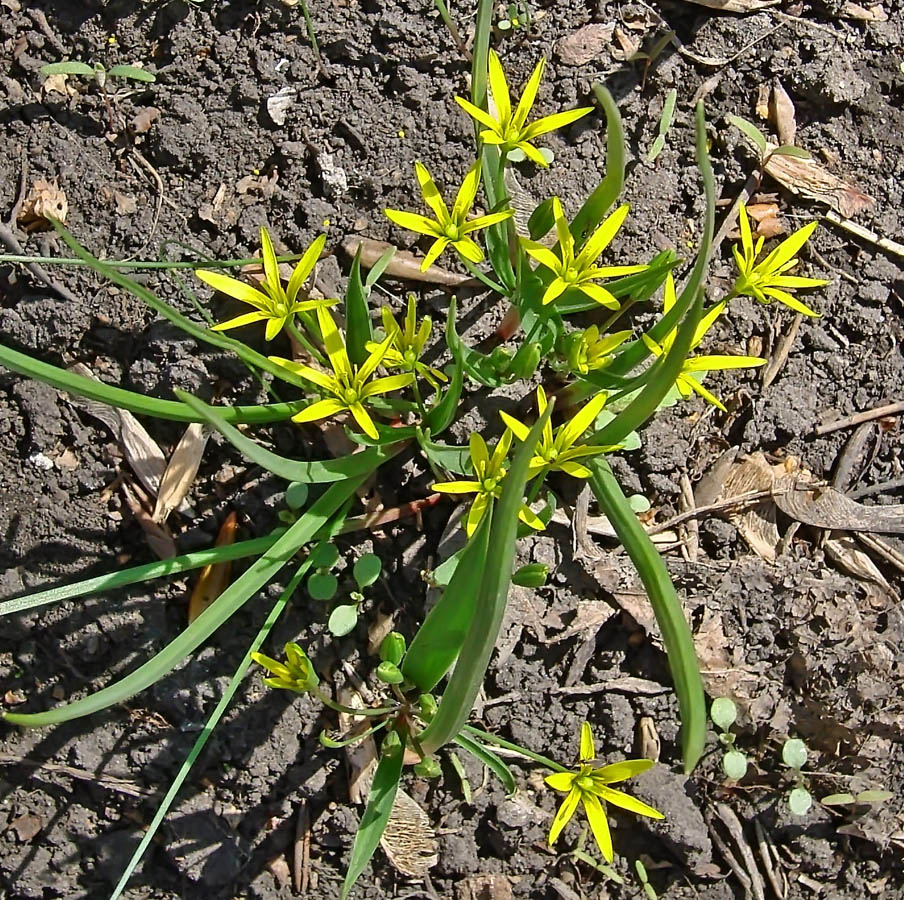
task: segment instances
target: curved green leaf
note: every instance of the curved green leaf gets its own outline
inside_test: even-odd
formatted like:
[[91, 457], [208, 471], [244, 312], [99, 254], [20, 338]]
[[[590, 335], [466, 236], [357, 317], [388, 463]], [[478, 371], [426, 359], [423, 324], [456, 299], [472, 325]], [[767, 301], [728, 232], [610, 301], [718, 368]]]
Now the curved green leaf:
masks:
[[[181, 402], [153, 398], [129, 390], [106, 384], [35, 359], [28, 355], [0, 344], [0, 364], [18, 374], [32, 378], [69, 393], [104, 403], [111, 406], [163, 419], [187, 422], [197, 422], [204, 421]], [[228, 422], [252, 424], [262, 424], [285, 420], [296, 414], [308, 405], [309, 401], [305, 399], [289, 402], [266, 405], [226, 406], [219, 408], [221, 416]]]
[[312, 483], [329, 483], [370, 473], [384, 462], [400, 452], [402, 445], [396, 444], [386, 447], [376, 447], [335, 459], [320, 461], [295, 461], [279, 455], [256, 443], [230, 424], [220, 415], [219, 408], [210, 406], [190, 394], [177, 390], [176, 395], [204, 421], [214, 427], [248, 459], [276, 475], [291, 482]]
[[360, 243], [352, 263], [345, 298], [346, 330], [346, 343], [348, 355], [352, 365], [361, 366], [369, 355], [365, 345], [374, 338], [368, 303], [367, 291], [362, 281], [360, 264], [362, 249]]
[[499, 756], [466, 734], [460, 734], [454, 738], [454, 742], [469, 752], [480, 762], [485, 765], [499, 778], [506, 792], [510, 796], [516, 792], [517, 787], [514, 776], [509, 767], [501, 760]]
[[148, 71], [139, 67], [124, 64], [115, 66], [107, 71], [108, 77], [120, 77], [147, 83], [152, 83], [156, 81], [155, 75]]
[[391, 813], [401, 777], [404, 755], [403, 750], [406, 734], [401, 732], [402, 746], [393, 753], [381, 755], [373, 780], [369, 798], [356, 835], [347, 872], [341, 892], [341, 900], [346, 900], [352, 888], [372, 857], [386, 828]]
[[28, 727], [40, 727], [62, 722], [99, 711], [122, 701], [146, 688], [168, 673], [202, 643], [278, 573], [303, 545], [310, 540], [363, 481], [365, 476], [350, 477], [332, 486], [276, 542], [177, 637], [161, 651], [129, 675], [91, 695], [43, 713], [23, 714], [4, 712], [3, 717], [11, 723]]
[[94, 75], [96, 71], [94, 67], [83, 62], [77, 61], [63, 61], [55, 63], [47, 64], [39, 70], [42, 75], [48, 76], [57, 74], [74, 75]]
[[602, 512], [608, 519], [637, 570], [654, 611], [662, 636], [680, 710], [684, 767], [687, 773], [693, 770], [702, 755], [706, 738], [706, 708], [702, 683], [692, 635], [666, 566], [649, 536], [637, 519], [607, 462], [598, 456], [584, 461], [592, 473], [589, 482]]
[[421, 432], [418, 436], [418, 442], [422, 451], [431, 463], [437, 467], [456, 474], [462, 474], [473, 473], [473, 468], [468, 447], [447, 445], [432, 441]]

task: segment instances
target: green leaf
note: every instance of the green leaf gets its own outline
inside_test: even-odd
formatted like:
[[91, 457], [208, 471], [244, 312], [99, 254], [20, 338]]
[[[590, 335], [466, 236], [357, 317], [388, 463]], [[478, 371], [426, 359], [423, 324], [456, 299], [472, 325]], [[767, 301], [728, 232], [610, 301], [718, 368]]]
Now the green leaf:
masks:
[[[555, 404], [553, 399], [515, 452], [512, 464], [505, 477], [501, 497], [485, 514], [485, 519], [490, 519], [489, 545], [493, 551], [492, 560], [484, 558], [476, 597], [469, 601], [462, 595], [459, 602], [474, 602], [474, 609], [470, 624], [461, 647], [460, 658], [465, 662], [456, 666], [449, 680], [436, 716], [420, 736], [422, 751], [430, 755], [460, 734], [483, 682], [505, 611], [514, 561], [520, 509], [528, 476], [528, 467], [543, 428], [549, 420]], [[463, 568], [460, 564], [455, 575]]]
[[346, 635], [353, 631], [357, 624], [358, 618], [358, 608], [357, 604], [344, 604], [336, 607], [331, 613], [328, 620], [328, 629], [335, 637], [341, 637]]
[[470, 753], [481, 763], [487, 766], [499, 779], [508, 795], [512, 795], [516, 792], [517, 786], [514, 776], [510, 769], [500, 758], [496, 753], [481, 744], [471, 736], [464, 733], [461, 733], [454, 738], [454, 742]]
[[[341, 900], [346, 900], [353, 886], [364, 870], [374, 853], [384, 832], [391, 813], [401, 777], [404, 755], [400, 747], [396, 752], [381, 755], [379, 763], [375, 772], [367, 805], [356, 834], [349, 865], [341, 892]], [[402, 732], [403, 745], [406, 733]]]
[[3, 717], [11, 723], [28, 727], [39, 727], [56, 724], [99, 711], [127, 699], [162, 678], [199, 646], [279, 572], [303, 545], [312, 539], [327, 521], [364, 480], [364, 475], [334, 484], [312, 505], [310, 509], [275, 542], [265, 555], [258, 559], [182, 632], [161, 651], [129, 675], [88, 696], [43, 713], [31, 714], [3, 713]]
[[352, 262], [345, 298], [346, 328], [346, 344], [349, 358], [352, 364], [358, 366], [362, 365], [369, 355], [365, 344], [373, 339], [373, 332], [368, 303], [368, 295], [361, 278], [360, 262], [362, 249], [360, 244]]
[[653, 163], [665, 147], [665, 135], [660, 134], [654, 139], [646, 158], [648, 163]]
[[206, 566], [257, 555], [266, 552], [277, 540], [279, 535], [275, 532], [265, 536], [220, 547], [215, 547], [85, 579], [70, 585], [57, 586], [20, 597], [0, 602], [0, 617], [44, 605], [107, 592], [130, 585], [182, 573]]
[[812, 154], [801, 148], [788, 144], [778, 146], [769, 156], [782, 155], [802, 159], [812, 159]]
[[331, 749], [341, 749], [355, 744], [374, 734], [390, 723], [386, 720], [363, 732], [355, 735], [347, 739], [338, 741], [330, 738], [326, 730], [322, 730], [318, 737], [319, 743], [324, 747]]
[[746, 756], [742, 753], [736, 750], [730, 750], [723, 755], [722, 764], [723, 770], [727, 777], [733, 780], [738, 781], [744, 777], [747, 771], [748, 765]]
[[312, 566], [317, 569], [330, 569], [335, 566], [339, 559], [339, 552], [334, 544], [327, 542], [320, 542], [314, 549], [311, 554]]
[[625, 176], [625, 141], [623, 125], [617, 104], [609, 91], [600, 84], [593, 84], [592, 89], [598, 101], [602, 106], [606, 115], [607, 138], [605, 176], [580, 209], [571, 224], [570, 229], [577, 246], [582, 245], [588, 236], [597, 228], [622, 192]]
[[737, 709], [735, 704], [730, 698], [724, 697], [715, 698], [712, 703], [710, 711], [710, 717], [715, 725], [722, 731], [728, 731], [735, 722], [737, 717]]
[[788, 797], [788, 804], [790, 809], [793, 814], [800, 816], [806, 815], [809, 811], [812, 805], [812, 797], [809, 791], [803, 787], [798, 787], [791, 791]]
[[382, 563], [379, 557], [372, 553], [366, 553], [359, 558], [355, 563], [353, 567], [353, 576], [360, 590], [372, 585], [379, 577], [382, 570]]
[[[856, 796], [856, 802], [860, 803], [877, 804], [885, 802], [891, 799], [896, 795], [893, 792], [880, 790], [866, 790], [859, 792]], [[825, 803], [825, 800], [821, 802]]]
[[108, 77], [120, 77], [147, 83], [155, 82], [156, 78], [154, 74], [139, 67], [128, 65], [117, 65], [107, 71]]
[[456, 474], [468, 474], [474, 472], [470, 457], [469, 448], [444, 444], [432, 441], [421, 433], [417, 439], [423, 453], [434, 466]]
[[338, 580], [336, 576], [331, 573], [324, 573], [318, 572], [311, 575], [307, 582], [307, 590], [312, 599], [322, 601], [327, 601], [332, 599], [336, 594], [338, 587]]
[[553, 198], [547, 198], [538, 205], [531, 214], [528, 220], [528, 230], [531, 240], [538, 241], [549, 233], [554, 225]]
[[824, 806], [847, 805], [855, 803], [855, 796], [849, 793], [839, 793], [826, 796], [819, 802]]
[[466, 373], [477, 382], [488, 387], [499, 387], [504, 383], [490, 357], [473, 350], [464, 344], [457, 332], [452, 308], [450, 305], [450, 315], [447, 321], [446, 336], [447, 343], [454, 358], [459, 362]]
[[76, 61], [63, 61], [61, 62], [53, 63], [42, 66], [39, 71], [43, 75], [48, 76], [58, 74], [91, 76], [95, 75], [95, 71], [94, 67], [82, 62]]
[[292, 511], [297, 511], [303, 508], [307, 501], [309, 493], [309, 489], [308, 484], [301, 482], [291, 482], [286, 490], [285, 499], [288, 506]]
[[459, 555], [457, 564], [445, 590], [416, 633], [403, 662], [402, 673], [423, 692], [431, 692], [457, 658], [471, 623], [483, 570], [487, 565], [490, 531], [490, 516], [488, 512]]
[[[43, 362], [13, 349], [0, 345], [0, 365], [24, 376], [32, 378], [69, 393], [136, 413], [174, 421], [193, 422], [206, 421], [181, 402], [154, 398], [104, 383]], [[299, 412], [309, 404], [307, 399], [292, 402], [249, 406], [217, 407], [223, 419], [232, 423], [260, 424], [285, 420]]]
[[306, 559], [298, 568], [259, 630], [234, 673], [221, 698], [196, 739], [189, 753], [163, 799], [109, 899], [117, 900], [126, 886], [129, 879], [152, 841], [196, 760], [231, 702], [234, 695], [250, 666], [252, 654], [258, 651], [288, 603], [309, 565]]
[[727, 115], [728, 121], [742, 132], [754, 145], [759, 152], [761, 159], [766, 155], [768, 147], [768, 140], [761, 130], [755, 125], [749, 121], [741, 117], [733, 115]]
[[385, 271], [397, 253], [397, 248], [393, 246], [387, 249], [377, 260], [370, 269], [365, 280], [365, 288], [368, 289], [374, 286]]
[[679, 705], [684, 765], [687, 773], [693, 770], [702, 755], [706, 738], [706, 709], [702, 683], [692, 635], [666, 566], [649, 536], [638, 521], [607, 462], [597, 457], [583, 461], [591, 470], [590, 484], [602, 512], [608, 519], [636, 568], [654, 611], [661, 633]]
[[296, 461], [276, 454], [253, 441], [226, 421], [220, 413], [220, 408], [210, 406], [188, 393], [176, 390], [177, 396], [204, 421], [216, 429], [248, 459], [289, 482], [316, 483], [329, 483], [371, 472], [400, 451], [404, 442], [391, 445], [375, 447], [343, 457], [321, 461]]
[[466, 772], [459, 756], [453, 751], [449, 751], [448, 755], [450, 762], [460, 781], [464, 802], [470, 804], [472, 803], [473, 796], [470, 784], [468, 780]]
[[805, 743], [799, 739], [789, 739], [784, 744], [782, 750], [782, 758], [785, 764], [791, 768], [800, 771], [806, 764], [808, 755], [808, 751]]

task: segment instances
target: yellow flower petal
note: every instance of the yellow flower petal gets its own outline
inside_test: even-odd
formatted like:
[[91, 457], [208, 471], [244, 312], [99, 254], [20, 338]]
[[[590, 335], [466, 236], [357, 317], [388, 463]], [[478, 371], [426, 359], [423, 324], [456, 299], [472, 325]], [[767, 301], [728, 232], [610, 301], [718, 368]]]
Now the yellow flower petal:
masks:
[[513, 127], [520, 131], [524, 126], [528, 116], [535, 102], [539, 86], [545, 71], [546, 57], [541, 57], [534, 69], [527, 83], [524, 88], [512, 121]]
[[475, 499], [471, 506], [466, 522], [466, 534], [469, 538], [477, 528], [485, 515], [489, 504], [489, 496], [484, 493], [480, 493]]
[[633, 813], [656, 819], [664, 819], [665, 817], [661, 812], [637, 799], [623, 792], [603, 786], [594, 785], [594, 793], [607, 802]]
[[514, 214], [513, 210], [499, 211], [501, 212], [492, 213], [467, 221], [460, 230], [462, 234], [469, 234], [475, 231], [486, 228], [493, 225], [511, 218]]
[[676, 384], [683, 396], [688, 397], [692, 392], [696, 393], [706, 401], [724, 412], [728, 410], [719, 399], [707, 389], [703, 387], [701, 383], [690, 375], [682, 374], [677, 379]]
[[311, 273], [323, 250], [326, 240], [326, 235], [321, 233], [308, 248], [294, 269], [287, 286], [286, 292], [289, 302], [294, 303], [300, 290]]
[[763, 292], [766, 296], [777, 300], [797, 312], [810, 317], [821, 317], [820, 314], [810, 308], [786, 291], [783, 291], [776, 288], [764, 287]]
[[363, 387], [362, 394], [362, 398], [368, 398], [376, 395], [383, 394], [408, 386], [414, 379], [414, 375], [410, 373], [391, 376], [375, 379]]
[[594, 780], [598, 779], [605, 783], [613, 783], [628, 779], [648, 770], [655, 765], [654, 761], [649, 759], [635, 759], [633, 760], [625, 760], [601, 767], [593, 772]]
[[488, 65], [488, 72], [489, 86], [500, 123], [508, 123], [511, 119], [511, 105], [509, 88], [506, 79], [498, 54], [492, 48], [489, 52]]
[[528, 125], [521, 131], [520, 138], [525, 141], [530, 141], [539, 136], [569, 125], [593, 111], [593, 107], [585, 107], [562, 112], [542, 118]]
[[760, 366], [766, 364], [767, 360], [757, 357], [745, 356], [712, 355], [694, 357], [686, 361], [683, 367], [682, 372], [694, 372], [736, 369]]
[[267, 322], [265, 333], [265, 340], [271, 341], [278, 335], [285, 325], [287, 317], [271, 317]]
[[568, 287], [567, 283], [562, 278], [556, 277], [547, 288], [542, 298], [542, 304], [546, 305], [552, 302], [560, 296]]
[[[272, 295], [278, 297], [282, 292], [281, 278], [275, 252], [271, 238], [266, 228], [261, 225], [260, 230], [261, 252], [265, 277], [265, 282], [268, 286]], [[272, 340], [269, 336], [266, 340]]]
[[308, 422], [317, 420], [331, 416], [345, 409], [345, 405], [339, 401], [333, 398], [328, 398], [314, 403], [310, 405], [296, 415], [292, 417], [293, 421], [300, 423]]
[[557, 441], [557, 448], [561, 451], [569, 449], [584, 433], [594, 422], [607, 401], [608, 394], [601, 392], [589, 400], [587, 404], [571, 418], [571, 420], [561, 427]]
[[739, 215], [738, 220], [742, 246], [747, 266], [754, 260], [754, 248], [750, 224], [745, 204], [741, 204], [739, 208]]
[[455, 482], [436, 483], [432, 485], [432, 490], [444, 493], [453, 494], [474, 493], [482, 491], [480, 483], [476, 481], [453, 481]]
[[588, 240], [576, 259], [577, 266], [581, 269], [587, 268], [595, 261], [614, 238], [621, 227], [631, 207], [626, 202], [605, 219]]
[[577, 285], [578, 289], [595, 302], [610, 309], [616, 310], [620, 308], [620, 303], [607, 289], [593, 282], [584, 282]]
[[324, 308], [318, 308], [317, 312], [318, 322], [324, 347], [334, 372], [339, 376], [350, 380], [352, 376], [352, 368], [348, 358], [345, 343], [330, 312]]
[[602, 855], [608, 863], [612, 863], [614, 856], [611, 835], [605, 812], [598, 798], [592, 794], [584, 793], [582, 797], [585, 811], [596, 843]]
[[500, 415], [505, 425], [512, 431], [519, 441], [526, 440], [530, 430], [527, 426], [520, 422], [504, 411], [500, 411]]
[[480, 180], [480, 160], [478, 159], [468, 171], [460, 187], [453, 205], [452, 220], [456, 225], [461, 225], [473, 206]]
[[559, 258], [549, 249], [541, 244], [522, 238], [521, 243], [525, 250], [532, 258], [545, 267], [559, 275], [564, 271], [564, 266]]
[[572, 788], [567, 796], [560, 806], [553, 820], [548, 839], [550, 847], [555, 843], [564, 827], [571, 819], [576, 809], [582, 793], [576, 788]]
[[455, 100], [463, 110], [478, 122], [495, 133], [499, 131], [499, 122], [495, 119], [486, 111], [481, 109], [465, 99], [456, 96]]
[[480, 433], [472, 432], [469, 437], [469, 447], [470, 455], [475, 472], [479, 478], [483, 476], [489, 466], [490, 459], [487, 445]]
[[546, 784], [558, 791], [566, 792], [571, 790], [573, 783], [577, 776], [573, 773], [569, 772], [557, 772], [545, 777]]
[[424, 165], [419, 162], [415, 162], [415, 173], [425, 202], [437, 217], [441, 230], [447, 226], [451, 221], [448, 210], [429, 172]]
[[530, 527], [538, 531], [545, 529], [545, 524], [527, 505], [523, 503], [520, 508], [519, 513], [519, 520]]
[[265, 313], [258, 311], [243, 314], [221, 323], [212, 326], [211, 330], [216, 331], [222, 331], [243, 326], [270, 318]]
[[572, 477], [583, 479], [589, 478], [592, 473], [588, 468], [578, 463], [567, 461], [557, 461], [555, 468], [559, 469]]
[[564, 266], [569, 267], [574, 259], [574, 242], [570, 231], [569, 224], [566, 218], [559, 198], [554, 196], [552, 199], [552, 209], [558, 241]]
[[389, 349], [393, 341], [393, 336], [389, 336], [373, 350], [355, 374], [354, 379], [355, 385], [360, 388], [370, 377], [382, 361], [386, 353]]
[[539, 150], [526, 140], [520, 140], [514, 144], [519, 149], [530, 159], [536, 164], [545, 169], [549, 168], [549, 163]]
[[704, 314], [695, 331], [690, 347], [692, 349], [696, 348], [701, 342], [716, 320], [726, 307], [725, 300], [714, 306]]
[[463, 258], [472, 263], [478, 263], [482, 261], [484, 257], [482, 249], [470, 238], [466, 236], [459, 240], [452, 242], [453, 247]]
[[195, 273], [198, 278], [216, 290], [241, 301], [263, 310], [271, 309], [272, 301], [267, 295], [243, 282], [220, 273], [206, 270], [196, 270]]
[[439, 256], [450, 243], [448, 238], [442, 237], [436, 240], [432, 245], [421, 264], [421, 271], [424, 272], [431, 267]]
[[757, 270], [770, 275], [774, 273], [786, 263], [795, 257], [817, 227], [818, 223], [814, 221], [803, 227], [788, 237], [777, 247], [757, 266]]
[[379, 433], [373, 421], [365, 407], [360, 403], [354, 403], [348, 407], [354, 418], [365, 434], [375, 440], [379, 438]]
[[580, 738], [580, 761], [588, 761], [595, 758], [595, 749], [592, 729], [589, 722], [582, 722]]
[[406, 229], [433, 237], [439, 237], [443, 236], [443, 230], [438, 223], [418, 214], [387, 208], [383, 212], [392, 222]]

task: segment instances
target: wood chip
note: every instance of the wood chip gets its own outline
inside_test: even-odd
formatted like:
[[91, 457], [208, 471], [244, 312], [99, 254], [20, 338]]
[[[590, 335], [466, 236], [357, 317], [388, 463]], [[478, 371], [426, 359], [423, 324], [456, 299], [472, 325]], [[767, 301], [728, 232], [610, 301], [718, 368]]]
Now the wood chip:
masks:
[[843, 217], [849, 218], [872, 207], [876, 201], [851, 184], [843, 180], [830, 172], [813, 158], [806, 159], [773, 153], [779, 146], [767, 141], [765, 172], [793, 193], [828, 205], [839, 212]]
[[776, 130], [781, 144], [786, 145], [794, 145], [796, 136], [796, 116], [793, 102], [777, 78], [772, 87], [770, 102], [770, 118]]
[[172, 512], [181, 506], [195, 479], [211, 433], [210, 427], [200, 423], [189, 424], [171, 456], [160, 482], [155, 508], [153, 514], [153, 520], [158, 523], [164, 522]]
[[[777, 557], [780, 536], [776, 522], [775, 502], [767, 500], [737, 514], [729, 510], [723, 513], [735, 526], [750, 548], [759, 556], [769, 562], [774, 562]], [[726, 500], [755, 491], [772, 490], [776, 479], [773, 470], [761, 452], [747, 456], [743, 456], [732, 464], [724, 479], [718, 500]]]
[[40, 817], [32, 814], [25, 814], [19, 816], [10, 822], [7, 828], [15, 833], [20, 843], [27, 843], [34, 839], [43, 827], [43, 823]]

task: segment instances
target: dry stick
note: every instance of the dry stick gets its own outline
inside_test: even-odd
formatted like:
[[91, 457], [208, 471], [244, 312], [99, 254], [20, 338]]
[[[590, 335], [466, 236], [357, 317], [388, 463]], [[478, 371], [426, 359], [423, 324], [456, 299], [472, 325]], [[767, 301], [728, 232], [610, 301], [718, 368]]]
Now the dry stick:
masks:
[[130, 159], [133, 157], [138, 160], [151, 176], [155, 183], [157, 188], [157, 194], [154, 213], [152, 223], [146, 240], [133, 256], [140, 256], [150, 244], [158, 225], [160, 215], [165, 193], [164, 187], [162, 179], [157, 171], [134, 146], [130, 148]]
[[771, 855], [772, 845], [760, 820], [755, 817], [753, 821], [757, 842], [757, 848], [769, 882], [778, 900], [785, 900], [786, 893], [778, 879], [773, 865]]
[[904, 401], [899, 401], [888, 404], [819, 426], [814, 430], [814, 434], [820, 436], [845, 428], [855, 426], [869, 421], [887, 416], [898, 415], [904, 413]]
[[876, 246], [880, 249], [899, 258], [904, 259], [904, 245], [885, 237], [881, 237], [869, 229], [841, 216], [831, 209], [824, 214], [823, 218], [863, 240]]
[[653, 526], [647, 529], [647, 533], [651, 536], [673, 528], [682, 523], [708, 513], [743, 507], [774, 498], [778, 492], [770, 489], [750, 492], [709, 504], [687, 510], [666, 521]]
[[757, 900], [765, 900], [765, 889], [752, 852], [745, 836], [741, 822], [732, 808], [724, 803], [716, 803], [716, 810], [719, 817], [734, 840], [740, 853], [751, 882], [752, 893]]
[[879, 555], [902, 572], [904, 572], [904, 554], [883, 540], [874, 535], [863, 533], [856, 533], [854, 536], [865, 546]]
[[92, 772], [48, 761], [36, 761], [20, 758], [10, 753], [0, 753], [0, 765], [21, 766], [56, 773], [78, 779], [128, 795], [138, 797], [155, 797], [159, 796], [157, 791], [149, 789], [129, 780], [111, 775], [99, 775]]
[[309, 812], [306, 799], [302, 799], [299, 805], [296, 823], [295, 840], [293, 859], [293, 886], [296, 893], [306, 894], [309, 886], [310, 876], [310, 844], [311, 836]]

